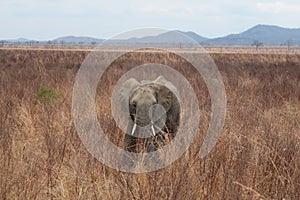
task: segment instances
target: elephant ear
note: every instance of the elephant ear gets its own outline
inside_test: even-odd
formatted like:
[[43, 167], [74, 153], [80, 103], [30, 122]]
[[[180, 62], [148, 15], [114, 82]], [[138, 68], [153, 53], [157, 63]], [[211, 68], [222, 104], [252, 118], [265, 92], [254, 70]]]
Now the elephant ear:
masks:
[[172, 105], [174, 97], [175, 96], [171, 90], [165, 86], [160, 85], [156, 85], [155, 88], [156, 88], [156, 92], [158, 104], [162, 105], [165, 109], [167, 111], [169, 110]]
[[180, 99], [179, 97], [180, 97], [178, 89], [171, 83], [173, 82], [168, 81], [163, 77], [165, 76], [159, 76], [158, 78], [153, 81], [153, 83], [158, 84], [164, 86], [170, 90], [175, 96], [177, 99], [179, 103]]
[[140, 84], [136, 79], [132, 78], [130, 78], [123, 83], [118, 92], [118, 101], [122, 109], [122, 111], [126, 112], [127, 109], [128, 111], [129, 98], [131, 94], [136, 88], [140, 86]]

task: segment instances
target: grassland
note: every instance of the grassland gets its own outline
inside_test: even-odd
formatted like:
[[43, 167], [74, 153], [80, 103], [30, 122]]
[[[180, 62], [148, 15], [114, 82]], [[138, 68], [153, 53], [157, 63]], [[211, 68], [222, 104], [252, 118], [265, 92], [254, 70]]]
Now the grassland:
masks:
[[161, 170], [145, 174], [129, 174], [106, 167], [89, 154], [76, 133], [71, 114], [72, 91], [75, 75], [89, 51], [38, 50], [25, 50], [1, 49], [0, 54], [0, 187], [0, 198], [5, 199], [300, 199], [300, 54], [246, 52], [240, 53], [212, 52], [211, 55], [221, 72], [226, 89], [228, 102], [226, 122], [221, 137], [212, 152], [202, 160], [197, 155], [210, 120], [210, 100], [207, 89], [202, 79], [196, 76], [192, 68], [183, 61], [171, 56], [167, 58], [157, 53], [146, 56], [142, 53], [136, 57], [129, 55], [121, 58], [112, 64], [99, 84], [96, 101], [99, 121], [105, 125], [104, 129], [113, 142], [122, 146], [122, 137], [110, 114], [110, 96], [114, 85], [120, 76], [143, 59], [139, 59], [135, 62], [127, 62], [127, 58], [146, 58], [152, 61], [171, 65], [185, 75], [192, 85], [197, 94], [202, 115], [198, 136], [185, 155], [171, 165]]

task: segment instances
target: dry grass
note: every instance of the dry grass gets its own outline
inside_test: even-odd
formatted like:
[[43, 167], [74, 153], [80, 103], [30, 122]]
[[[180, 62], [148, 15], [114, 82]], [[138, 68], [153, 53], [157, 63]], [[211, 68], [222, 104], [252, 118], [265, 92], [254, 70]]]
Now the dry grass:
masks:
[[[121, 132], [116, 128], [109, 132], [115, 125], [110, 113], [109, 97], [113, 85], [126, 70], [146, 59], [172, 65], [186, 76], [193, 86], [200, 100], [200, 107], [203, 115], [198, 136], [186, 154], [171, 165], [161, 170], [145, 174], [129, 174], [117, 171], [101, 164], [88, 153], [78, 137], [72, 121], [71, 112], [71, 98], [75, 74], [88, 52], [73, 51], [50, 51], [0, 50], [0, 57], [0, 194], [2, 199], [300, 199], [300, 55], [272, 54], [235, 54], [217, 53], [211, 54], [222, 74], [227, 92], [228, 106], [226, 122], [221, 138], [211, 153], [205, 159], [200, 159], [197, 155], [210, 118], [210, 101], [206, 87], [202, 80], [195, 76], [191, 68], [183, 61], [171, 55], [167, 59], [163, 56], [152, 52], [151, 56], [143, 54], [133, 57], [136, 62], [126, 62], [127, 57], [123, 57], [112, 65], [106, 73], [107, 78], [101, 80], [96, 101], [100, 103], [98, 108], [100, 122], [106, 125], [105, 130], [114, 143], [122, 146], [122, 137], [114, 137]], [[41, 85], [55, 89], [60, 94], [60, 98], [49, 101], [36, 98]]]

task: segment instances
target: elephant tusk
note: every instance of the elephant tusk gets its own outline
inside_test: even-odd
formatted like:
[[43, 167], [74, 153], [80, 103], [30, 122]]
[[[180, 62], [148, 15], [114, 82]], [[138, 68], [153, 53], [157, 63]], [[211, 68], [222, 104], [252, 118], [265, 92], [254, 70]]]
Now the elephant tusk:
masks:
[[137, 126], [135, 122], [131, 133], [132, 136], [134, 134]]
[[153, 125], [151, 125], [151, 128], [153, 136], [155, 136], [156, 135], [155, 130]]

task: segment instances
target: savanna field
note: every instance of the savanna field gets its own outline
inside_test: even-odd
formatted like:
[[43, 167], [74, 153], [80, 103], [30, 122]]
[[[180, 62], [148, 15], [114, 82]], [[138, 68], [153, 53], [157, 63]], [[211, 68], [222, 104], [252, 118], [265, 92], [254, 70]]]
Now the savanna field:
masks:
[[81, 141], [74, 126], [71, 111], [73, 86], [76, 74], [82, 62], [88, 54], [88, 50], [40, 50], [0, 49], [0, 199], [7, 199], [212, 199], [300, 199], [300, 53], [258, 51], [212, 52], [210, 54], [220, 71], [225, 85], [227, 98], [227, 113], [223, 130], [217, 144], [206, 158], [199, 158], [198, 153], [209, 124], [211, 115], [211, 105], [209, 93], [203, 79], [195, 74], [192, 67], [183, 60], [171, 54], [158, 52], [141, 52], [137, 54], [126, 54], [112, 63], [99, 83], [95, 100], [98, 119], [110, 140], [122, 148], [124, 135], [116, 125], [111, 114], [110, 97], [117, 80], [131, 68], [145, 61], [164, 64], [172, 66], [186, 77], [197, 95], [202, 116], [196, 138], [186, 153], [171, 165], [158, 171], [142, 174], [132, 174], [118, 171], [104, 165], [90, 155]]

